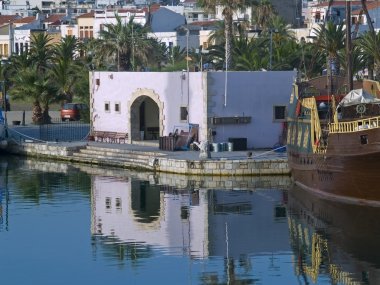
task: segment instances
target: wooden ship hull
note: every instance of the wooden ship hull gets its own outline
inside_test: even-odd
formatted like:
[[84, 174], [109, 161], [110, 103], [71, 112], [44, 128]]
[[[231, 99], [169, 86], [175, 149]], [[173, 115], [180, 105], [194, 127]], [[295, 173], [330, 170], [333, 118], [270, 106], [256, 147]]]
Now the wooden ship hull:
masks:
[[[293, 92], [288, 112], [288, 143], [287, 148], [289, 165], [292, 174], [292, 178], [297, 185], [324, 197], [349, 203], [373, 205], [380, 206], [380, 180], [379, 176], [380, 166], [380, 104], [376, 106], [379, 114], [367, 114], [363, 112], [355, 117], [346, 118], [342, 120], [338, 119], [337, 105], [342, 96], [327, 96], [321, 91], [309, 84], [299, 87], [296, 82]], [[328, 104], [327, 115], [322, 113], [317, 107], [322, 103]], [[367, 110], [371, 109], [369, 105]]]

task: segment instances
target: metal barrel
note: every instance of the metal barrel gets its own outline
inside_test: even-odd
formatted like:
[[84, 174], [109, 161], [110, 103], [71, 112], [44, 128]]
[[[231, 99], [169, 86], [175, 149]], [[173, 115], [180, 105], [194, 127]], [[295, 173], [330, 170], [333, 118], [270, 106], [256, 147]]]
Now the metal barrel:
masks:
[[234, 151], [233, 150], [233, 143], [232, 142], [228, 142], [227, 145], [229, 153], [230, 152]]
[[214, 152], [220, 152], [220, 147], [219, 143], [212, 143], [213, 151]]

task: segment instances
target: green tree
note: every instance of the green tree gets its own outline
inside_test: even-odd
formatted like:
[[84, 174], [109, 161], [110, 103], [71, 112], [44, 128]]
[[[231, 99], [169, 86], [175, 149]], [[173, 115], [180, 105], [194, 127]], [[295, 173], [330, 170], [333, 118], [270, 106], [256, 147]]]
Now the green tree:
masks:
[[76, 82], [79, 78], [79, 65], [83, 64], [80, 60], [75, 61], [75, 58], [78, 54], [78, 42], [76, 38], [72, 36], [67, 36], [61, 40], [60, 44], [56, 45], [54, 48], [54, 57], [53, 61], [54, 63], [51, 68], [51, 74], [53, 82], [55, 83], [58, 90], [59, 96], [64, 98], [68, 102], [72, 102], [73, 97], [74, 93], [74, 87]]
[[235, 38], [234, 43], [233, 56], [236, 70], [243, 70], [247, 71], [260, 70], [267, 67], [268, 62], [268, 56], [266, 56], [266, 52], [265, 48], [266, 44], [266, 40], [263, 38], [253, 38], [250, 40], [244, 37], [245, 38]]
[[222, 6], [223, 8], [222, 14], [224, 19], [225, 48], [225, 64], [227, 69], [231, 68], [232, 60], [232, 54], [231, 56], [232, 49], [233, 27], [233, 14], [239, 10], [243, 10], [250, 5], [250, 2], [246, 0], [198, 0], [199, 5], [209, 10], [215, 11], [216, 6]]
[[345, 46], [345, 42], [346, 34], [345, 29], [343, 23], [337, 25], [330, 21], [325, 24], [321, 24], [318, 28], [314, 30], [317, 38], [315, 42], [320, 51], [326, 55], [327, 67], [327, 73], [331, 75], [337, 75], [340, 73], [340, 69], [339, 54]]
[[[13, 86], [10, 92], [11, 96], [16, 100], [31, 101], [33, 105], [33, 110], [32, 121], [37, 124], [44, 122], [49, 122], [48, 111], [48, 105], [54, 101], [54, 86], [45, 75], [39, 75], [37, 63], [29, 67], [21, 69], [16, 75], [12, 77]], [[44, 108], [44, 112], [42, 109], [41, 102]]]
[[379, 80], [380, 74], [380, 32], [376, 33], [367, 32], [360, 36], [356, 43], [359, 49], [364, 62], [369, 71], [374, 69], [376, 72], [377, 80]]
[[267, 30], [269, 26], [271, 20], [276, 14], [276, 12], [270, 0], [260, 0], [259, 4], [254, 5], [254, 7], [252, 11], [252, 20], [253, 24], [257, 26], [257, 28], [264, 30]]
[[30, 60], [35, 64], [37, 68], [37, 72], [41, 75], [47, 72], [50, 67], [53, 56], [53, 44], [51, 43], [52, 39], [49, 35], [42, 33], [35, 33], [37, 34], [32, 34], [31, 38], [31, 42], [29, 54]]
[[133, 16], [128, 23], [124, 23], [122, 18], [118, 15], [115, 15], [116, 19], [116, 24], [105, 24], [104, 29], [100, 31], [99, 38], [96, 49], [96, 54], [99, 60], [115, 64], [118, 71], [123, 70], [135, 70], [137, 66], [147, 65], [148, 59], [151, 54], [153, 49], [152, 42], [155, 39], [147, 39], [147, 29], [133, 22]]

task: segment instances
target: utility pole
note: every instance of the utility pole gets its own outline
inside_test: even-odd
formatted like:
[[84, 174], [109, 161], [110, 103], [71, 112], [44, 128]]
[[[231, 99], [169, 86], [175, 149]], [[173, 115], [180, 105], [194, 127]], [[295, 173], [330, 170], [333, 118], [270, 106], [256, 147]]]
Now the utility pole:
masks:
[[353, 90], [353, 83], [352, 56], [352, 52], [351, 31], [351, 3], [350, 1], [346, 1], [346, 42], [347, 62], [347, 84], [349, 88], [349, 90]]

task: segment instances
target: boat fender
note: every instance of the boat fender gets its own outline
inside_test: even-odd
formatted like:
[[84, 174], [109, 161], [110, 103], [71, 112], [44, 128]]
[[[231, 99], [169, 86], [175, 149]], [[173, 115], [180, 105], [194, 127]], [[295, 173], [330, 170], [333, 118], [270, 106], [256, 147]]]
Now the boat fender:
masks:
[[296, 107], [296, 116], [300, 116], [301, 110], [301, 105], [300, 101], [298, 101]]

